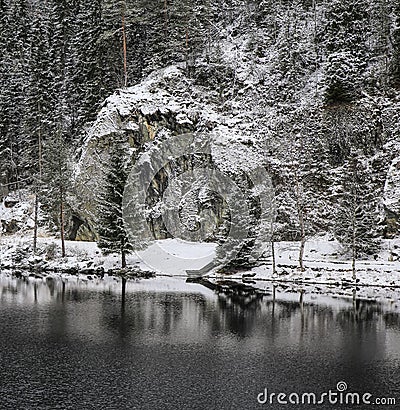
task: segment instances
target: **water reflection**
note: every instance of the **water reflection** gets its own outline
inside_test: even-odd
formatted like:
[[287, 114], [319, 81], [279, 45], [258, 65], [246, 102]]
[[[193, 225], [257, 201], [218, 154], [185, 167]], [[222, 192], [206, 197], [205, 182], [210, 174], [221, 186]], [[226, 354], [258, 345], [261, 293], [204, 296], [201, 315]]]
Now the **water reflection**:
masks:
[[[0, 358], [0, 375], [4, 381], [22, 372], [21, 378], [32, 383], [31, 376], [24, 372], [25, 363], [35, 375], [52, 368], [53, 376], [61, 377], [80, 391], [73, 376], [86, 379], [85, 393], [90, 395], [93, 404], [101, 397], [104, 403], [106, 392], [98, 392], [98, 384], [130, 374], [120, 382], [126, 388], [115, 393], [141, 405], [129, 408], [175, 408], [164, 403], [174, 390], [180, 390], [183, 401], [183, 408], [257, 408], [252, 401], [257, 391], [266, 386], [292, 391], [328, 389], [344, 379], [356, 389], [399, 395], [400, 333], [400, 316], [394, 304], [360, 300], [355, 289], [351, 298], [329, 298], [312, 294], [305, 287], [291, 293], [288, 288], [273, 283], [261, 293], [231, 292], [216, 292], [198, 284], [188, 284], [179, 279], [153, 279], [127, 283], [125, 293], [121, 283], [111, 279], [105, 281], [27, 280], [0, 277], [0, 351], [11, 353]], [[149, 400], [149, 395], [154, 393], [150, 379], [162, 377], [161, 395]], [[200, 406], [190, 407], [185, 400], [193, 393], [196, 388]], [[15, 393], [15, 385], [7, 384], [1, 388], [10, 395]], [[221, 395], [238, 398], [233, 402], [214, 398]], [[34, 400], [28, 395], [24, 400]], [[78, 367], [71, 370], [73, 363]]]
[[[400, 323], [400, 318], [397, 310], [390, 311], [389, 307], [379, 303], [358, 299], [354, 289], [353, 299], [332, 299], [323, 303], [317, 298], [305, 300], [307, 293], [305, 289], [300, 289], [298, 293], [286, 293], [273, 284], [268, 292], [252, 294], [242, 294], [235, 292], [217, 294], [199, 285], [187, 284], [180, 280], [172, 280], [170, 288], [159, 288], [159, 280], [148, 280], [143, 286], [129, 281], [125, 295], [120, 282], [113, 281], [92, 283], [78, 281], [50, 280], [44, 281], [3, 278], [0, 282], [0, 301], [4, 309], [7, 305], [26, 306], [41, 305], [41, 311], [47, 307], [48, 328], [52, 333], [68, 335], [68, 327], [79, 328], [79, 334], [84, 334], [86, 330], [92, 331], [96, 327], [99, 334], [104, 331], [117, 334], [122, 338], [128, 338], [133, 332], [148, 342], [168, 338], [174, 343], [198, 342], [221, 333], [233, 334], [236, 338], [267, 337], [272, 341], [279, 340], [280, 333], [290, 336], [285, 343], [298, 343], [304, 334], [310, 331], [324, 337], [335, 329], [336, 334], [347, 333], [351, 330], [365, 336], [366, 332], [372, 332], [378, 335], [387, 327], [398, 330]], [[337, 336], [331, 334], [332, 340]]]

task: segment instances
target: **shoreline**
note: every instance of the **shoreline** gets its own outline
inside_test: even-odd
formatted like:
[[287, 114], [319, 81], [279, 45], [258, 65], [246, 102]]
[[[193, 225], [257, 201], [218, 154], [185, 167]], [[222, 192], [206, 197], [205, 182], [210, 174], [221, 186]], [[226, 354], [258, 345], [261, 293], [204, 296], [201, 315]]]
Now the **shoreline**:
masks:
[[[375, 286], [371, 284], [365, 286], [349, 285], [335, 285], [323, 283], [313, 284], [315, 283], [262, 278], [250, 280], [226, 277], [206, 277], [194, 279], [183, 275], [174, 275], [156, 274], [151, 276], [147, 275], [131, 277], [126, 279], [126, 292], [148, 291], [188, 291], [199, 292], [206, 295], [210, 292], [218, 297], [227, 298], [245, 309], [256, 300], [268, 302], [276, 300], [297, 302], [301, 307], [303, 303], [313, 304], [318, 300], [341, 300], [347, 303], [354, 303], [360, 300], [384, 306], [391, 311], [400, 312], [400, 294], [399, 287], [389, 286]], [[94, 290], [112, 289], [118, 294], [125, 291], [122, 276], [113, 276], [105, 273], [103, 277], [94, 275], [86, 275], [80, 274], [74, 275], [57, 273], [37, 278], [26, 271], [19, 276], [14, 274], [10, 271], [1, 271], [0, 276], [0, 284], [10, 281], [17, 281], [22, 283], [45, 284], [51, 288], [58, 286], [70, 288], [70, 286], [83, 286], [86, 290], [88, 285]]]
[[131, 279], [145, 279], [155, 277], [156, 273], [152, 271], [141, 270], [140, 268], [134, 267], [129, 267], [125, 269], [111, 269], [105, 270], [104, 267], [88, 268], [84, 268], [80, 269], [75, 267], [49, 267], [41, 268], [25, 266], [10, 266], [0, 265], [0, 274], [8, 274], [11, 276], [18, 278], [27, 277], [39, 279], [54, 278], [63, 278], [85, 276], [88, 280], [95, 279], [102, 279], [106, 276], [109, 277]]
[[[208, 252], [210, 261], [216, 255], [209, 244], [195, 243], [189, 244], [170, 239], [159, 243], [145, 251], [128, 255], [126, 269], [120, 269], [120, 259], [117, 254], [103, 255], [95, 242], [66, 241], [67, 255], [64, 259], [56, 251], [50, 258], [46, 249], [57, 249], [57, 239], [52, 237], [39, 238], [40, 254], [33, 256], [29, 237], [23, 236], [0, 237], [0, 273], [6, 273], [18, 277], [35, 277], [40, 280], [49, 277], [78, 277], [100, 279], [106, 276], [119, 278], [134, 279], [160, 277], [172, 277], [188, 279], [187, 270], [201, 270], [200, 260], [205, 264], [208, 260], [198, 258], [200, 253], [203, 257]], [[400, 248], [400, 242], [388, 242], [384, 251], [375, 259], [357, 260], [357, 270], [356, 281], [352, 281], [351, 261], [340, 257], [340, 249], [337, 243], [319, 237], [307, 242], [304, 261], [306, 270], [300, 271], [297, 267], [298, 242], [276, 242], [276, 273], [272, 274], [272, 260], [267, 250], [257, 266], [228, 273], [222, 274], [213, 269], [201, 276], [206, 279], [222, 281], [227, 280], [250, 284], [259, 283], [274, 283], [286, 285], [333, 288], [339, 291], [343, 288], [368, 288], [400, 290], [400, 260], [388, 260], [389, 250], [393, 247]]]

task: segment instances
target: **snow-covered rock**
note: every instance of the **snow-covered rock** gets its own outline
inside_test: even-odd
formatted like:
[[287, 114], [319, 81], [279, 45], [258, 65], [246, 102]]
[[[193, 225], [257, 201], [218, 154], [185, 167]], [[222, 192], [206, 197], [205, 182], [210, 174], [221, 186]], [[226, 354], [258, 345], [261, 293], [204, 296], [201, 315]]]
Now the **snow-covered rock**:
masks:
[[263, 158], [260, 139], [242, 125], [252, 121], [240, 110], [227, 110], [222, 101], [215, 97], [215, 90], [201, 86], [192, 78], [187, 77], [184, 69], [175, 65], [154, 72], [137, 85], [119, 90], [106, 100], [86, 139], [80, 160], [76, 168], [75, 183], [77, 194], [77, 202], [73, 207], [93, 228], [96, 211], [96, 199], [102, 191], [102, 183], [107, 167], [110, 149], [114, 143], [124, 143], [131, 154], [132, 160], [136, 159], [138, 154], [142, 154], [142, 161], [145, 161], [145, 151], [151, 148], [154, 141], [162, 141], [171, 137], [181, 135], [183, 139], [188, 133], [199, 132], [208, 135], [212, 143], [211, 153], [213, 161], [221, 171], [234, 175], [246, 172], [262, 163]]
[[389, 212], [393, 213], [396, 218], [400, 218], [400, 157], [396, 157], [392, 162], [388, 173], [387, 174], [384, 191], [384, 204], [386, 208]]
[[19, 231], [23, 231], [33, 228], [34, 220], [33, 211], [34, 213], [34, 198], [26, 191], [18, 191], [6, 196], [0, 204], [0, 211], [1, 233], [4, 234], [13, 234]]

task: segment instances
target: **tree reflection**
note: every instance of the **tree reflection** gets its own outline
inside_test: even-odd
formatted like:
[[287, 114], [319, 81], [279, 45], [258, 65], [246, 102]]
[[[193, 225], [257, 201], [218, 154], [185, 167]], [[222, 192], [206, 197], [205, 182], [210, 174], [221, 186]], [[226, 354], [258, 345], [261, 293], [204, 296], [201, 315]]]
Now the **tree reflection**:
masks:
[[400, 317], [398, 312], [388, 310], [388, 306], [374, 301], [360, 299], [353, 288], [352, 297], [320, 300], [318, 295], [312, 295], [306, 288], [302, 289], [272, 283], [262, 291], [253, 288], [247, 284], [235, 287], [224, 282], [222, 287], [213, 288], [213, 292], [199, 292], [199, 284], [192, 288], [190, 284], [182, 291], [138, 291], [133, 281], [123, 288], [120, 282], [114, 286], [103, 287], [101, 291], [97, 290], [95, 284], [62, 281], [18, 280], [13, 278], [0, 283], [0, 294], [2, 299], [38, 306], [47, 306], [45, 331], [54, 338], [66, 338], [73, 330], [79, 337], [93, 331], [96, 336], [111, 340], [135, 343], [152, 343], [193, 344], [208, 340], [218, 340], [222, 337], [229, 337], [239, 342], [245, 340], [250, 343], [262, 340], [265, 346], [272, 344], [291, 344], [297, 348], [309, 346], [311, 334], [318, 339], [328, 339], [344, 353], [361, 360], [369, 354], [382, 355], [384, 347], [385, 328], [400, 329]]

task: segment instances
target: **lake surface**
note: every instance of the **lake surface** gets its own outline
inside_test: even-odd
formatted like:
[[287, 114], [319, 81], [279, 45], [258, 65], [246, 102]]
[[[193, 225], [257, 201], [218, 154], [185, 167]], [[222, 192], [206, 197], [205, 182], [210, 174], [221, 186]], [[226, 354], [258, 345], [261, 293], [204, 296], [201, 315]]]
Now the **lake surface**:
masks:
[[[299, 294], [276, 288], [274, 298], [273, 293], [253, 298], [236, 295], [219, 295], [198, 284], [190, 284], [178, 278], [160, 278], [128, 283], [125, 304], [121, 303], [120, 284], [113, 280], [97, 282], [69, 281], [63, 285], [61, 281], [21, 280], [2, 276], [0, 283], [0, 409], [198, 409], [319, 408], [323, 409], [370, 408], [399, 408], [400, 398], [400, 316], [395, 304], [318, 296], [306, 293], [300, 300]], [[349, 406], [336, 404], [304, 405], [259, 404], [256, 397], [267, 388], [269, 392], [295, 393], [336, 391], [339, 381], [347, 382], [348, 391], [372, 394], [374, 398], [397, 398], [397, 406]]]

